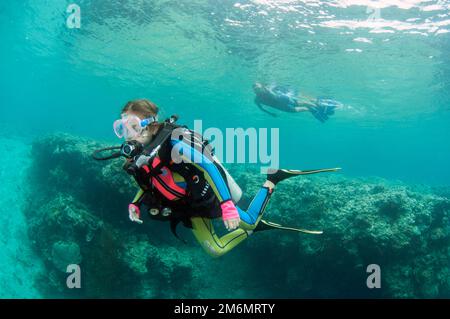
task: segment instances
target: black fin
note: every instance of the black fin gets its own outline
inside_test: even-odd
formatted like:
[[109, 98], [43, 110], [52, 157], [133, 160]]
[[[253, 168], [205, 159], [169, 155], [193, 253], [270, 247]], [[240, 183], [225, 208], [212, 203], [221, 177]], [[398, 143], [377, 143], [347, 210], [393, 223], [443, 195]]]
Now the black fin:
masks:
[[276, 184], [288, 178], [289, 178], [301, 175], [307, 175], [320, 173], [327, 172], [335, 172], [340, 170], [342, 168], [326, 168], [324, 169], [304, 170], [300, 170], [278, 169], [268, 169], [267, 172], [267, 179], [273, 183]]
[[255, 232], [267, 230], [272, 230], [274, 229], [292, 231], [305, 233], [319, 235], [323, 233], [323, 231], [319, 231], [309, 230], [285, 226], [275, 223], [264, 220], [261, 219], [254, 231]]

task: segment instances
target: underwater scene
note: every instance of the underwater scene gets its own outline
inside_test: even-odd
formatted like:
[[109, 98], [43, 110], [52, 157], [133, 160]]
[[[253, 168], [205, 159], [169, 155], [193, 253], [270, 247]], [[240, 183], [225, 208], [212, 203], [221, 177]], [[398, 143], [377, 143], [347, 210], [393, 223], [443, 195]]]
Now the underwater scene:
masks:
[[0, 298], [291, 298], [450, 298], [450, 0], [115, 0], [0, 1], [0, 146], [3, 152], [0, 158]]

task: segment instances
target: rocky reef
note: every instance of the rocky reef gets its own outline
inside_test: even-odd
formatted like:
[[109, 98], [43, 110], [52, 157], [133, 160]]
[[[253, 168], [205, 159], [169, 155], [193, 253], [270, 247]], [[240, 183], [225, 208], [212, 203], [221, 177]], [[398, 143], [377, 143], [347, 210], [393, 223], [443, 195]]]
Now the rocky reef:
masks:
[[[144, 218], [144, 225], [128, 222], [127, 207], [136, 190], [134, 183], [121, 168], [122, 160], [98, 162], [91, 158], [92, 151], [106, 145], [90, 140], [65, 134], [56, 134], [36, 140], [32, 147], [32, 161], [27, 180], [27, 201], [22, 208], [28, 220], [28, 232], [34, 248], [45, 264], [46, 271], [36, 284], [44, 296], [62, 298], [94, 297], [155, 298], [266, 298], [338, 297], [435, 298], [450, 297], [450, 191], [445, 188], [418, 187], [376, 179], [352, 179], [339, 175], [299, 177], [281, 183], [273, 195], [264, 215], [267, 220], [287, 225], [324, 231], [323, 235], [309, 235], [277, 230], [256, 233], [227, 255], [213, 260], [198, 245], [188, 229], [180, 227], [179, 233], [188, 243], [183, 243], [171, 235], [168, 224]], [[264, 180], [256, 167], [232, 166], [228, 169], [245, 193], [245, 200], [250, 200]], [[80, 264], [82, 283], [81, 289], [68, 289], [66, 285], [66, 268], [68, 264]], [[366, 266], [377, 263], [381, 268], [381, 289], [368, 289]]]

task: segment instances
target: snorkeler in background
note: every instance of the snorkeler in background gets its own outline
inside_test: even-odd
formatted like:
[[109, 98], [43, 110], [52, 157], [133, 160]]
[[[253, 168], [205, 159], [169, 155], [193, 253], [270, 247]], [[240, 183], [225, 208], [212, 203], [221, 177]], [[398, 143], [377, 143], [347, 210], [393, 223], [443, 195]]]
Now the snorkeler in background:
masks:
[[275, 114], [263, 108], [263, 105], [287, 112], [295, 113], [302, 112], [310, 112], [318, 120], [323, 123], [328, 120], [330, 116], [334, 114], [336, 109], [341, 108], [343, 104], [335, 100], [328, 98], [313, 98], [283, 87], [274, 85], [263, 85], [262, 83], [256, 82], [253, 86], [254, 93], [256, 94], [255, 103], [261, 110], [273, 116], [277, 116]]

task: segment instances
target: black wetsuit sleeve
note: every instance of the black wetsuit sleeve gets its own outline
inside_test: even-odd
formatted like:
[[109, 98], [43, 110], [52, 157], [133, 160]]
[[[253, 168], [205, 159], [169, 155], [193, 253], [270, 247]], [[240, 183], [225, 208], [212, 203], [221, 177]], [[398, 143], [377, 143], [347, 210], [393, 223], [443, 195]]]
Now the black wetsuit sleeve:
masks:
[[277, 117], [277, 115], [273, 113], [268, 111], [262, 107], [262, 105], [258, 100], [256, 97], [254, 101], [257, 106], [264, 112], [269, 114], [274, 117]]

